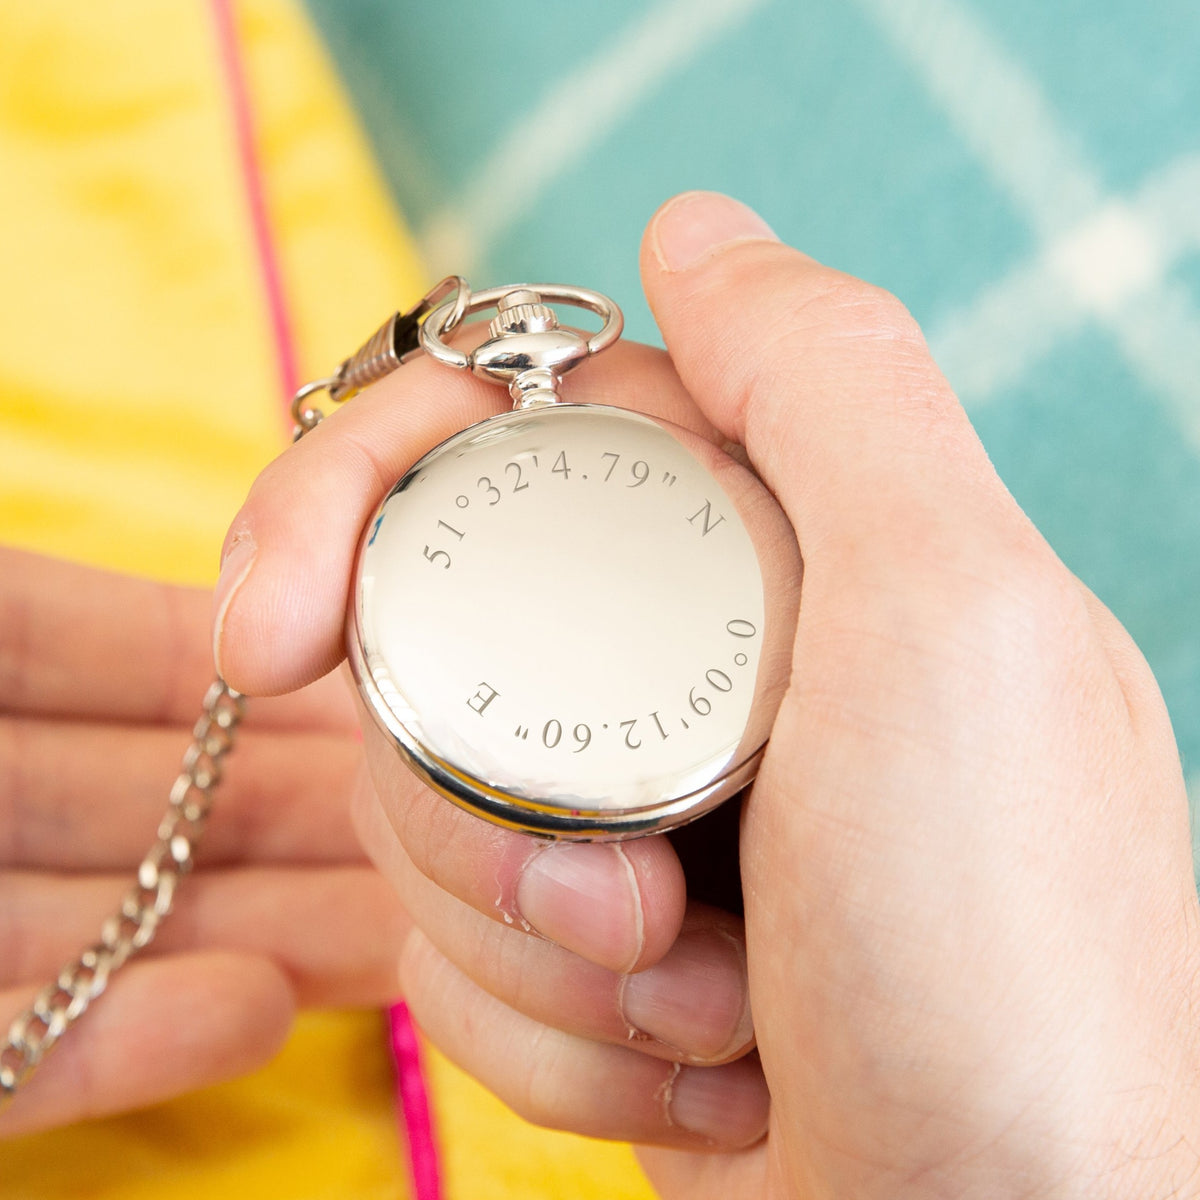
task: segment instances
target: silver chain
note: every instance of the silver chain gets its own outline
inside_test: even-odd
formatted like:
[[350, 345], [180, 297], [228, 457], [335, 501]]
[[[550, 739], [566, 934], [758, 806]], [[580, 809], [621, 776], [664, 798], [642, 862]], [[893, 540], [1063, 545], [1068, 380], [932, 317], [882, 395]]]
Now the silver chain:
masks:
[[[128, 959], [151, 943], [161, 923], [171, 910], [179, 881], [193, 867], [196, 847], [209, 814], [225, 756], [233, 749], [236, 730], [245, 712], [245, 698], [218, 678], [209, 688], [155, 840], [138, 867], [136, 879], [117, 910], [102, 924], [99, 941], [85, 949], [36, 994], [31, 1005], [14, 1019], [0, 1048], [0, 1110], [4, 1109], [64, 1035], [106, 989], [109, 979]], [[299, 388], [291, 403], [294, 442], [318, 426], [325, 414], [306, 402], [315, 392], [326, 391], [335, 402], [344, 401], [371, 382], [391, 372], [418, 352], [419, 327], [434, 307], [453, 296], [454, 304], [443, 331], [453, 329], [462, 319], [472, 293], [460, 276], [450, 276], [436, 284], [410, 311], [395, 314], [331, 376]]]
[[57, 977], [40, 990], [29, 1007], [12, 1021], [0, 1052], [0, 1106], [6, 1105], [57, 1043], [105, 989], [111, 975], [153, 939], [162, 920], [170, 912], [178, 882], [193, 866], [195, 849], [211, 807], [214, 791], [221, 778], [222, 761], [234, 745], [235, 731], [244, 714], [245, 699], [218, 678], [208, 690], [178, 777], [170, 790], [168, 806], [158, 828], [156, 840], [139, 865], [135, 881], [116, 911], [103, 922], [99, 940], [62, 968]]

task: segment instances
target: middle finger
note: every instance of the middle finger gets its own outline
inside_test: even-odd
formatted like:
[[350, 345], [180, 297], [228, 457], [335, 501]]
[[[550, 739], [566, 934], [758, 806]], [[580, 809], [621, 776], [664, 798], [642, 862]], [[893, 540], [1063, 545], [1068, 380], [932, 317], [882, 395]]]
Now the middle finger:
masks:
[[685, 883], [678, 857], [665, 837], [648, 837], [624, 843], [552, 843], [494, 825], [467, 813], [431, 791], [406, 768], [390, 745], [368, 732], [365, 745], [375, 787], [360, 777], [352, 807], [362, 843], [372, 855], [385, 852], [398, 838], [409, 861], [434, 884], [494, 922], [537, 933], [603, 967], [620, 972], [638, 971], [658, 961], [676, 939], [686, 903]]
[[[368, 1006], [391, 1002], [399, 992], [398, 966], [403, 941], [412, 925], [390, 887], [370, 866], [302, 868], [256, 867], [201, 873], [184, 881], [175, 908], [145, 954], [161, 955], [199, 949], [241, 951], [272, 959], [286, 972], [302, 1004], [329, 1006]], [[123, 875], [84, 875], [68, 877], [30, 870], [0, 873], [0, 987], [42, 983], [83, 947], [96, 942], [103, 920], [117, 908], [131, 881]]]
[[[585, 960], [558, 945], [488, 919], [434, 884], [416, 868], [398, 841], [388, 833], [384, 816], [376, 807], [359, 819], [376, 865], [397, 890], [407, 912], [435, 947], [473, 982], [511, 1008], [541, 1023], [580, 1037], [636, 1047], [651, 1055], [676, 1061], [713, 1064], [743, 1056], [753, 1045], [743, 921], [724, 911], [697, 903], [689, 905], [678, 937], [657, 964], [631, 975], [610, 970]], [[420, 991], [425, 981], [410, 975], [407, 987]]]
[[[12, 717], [0, 719], [0, 865], [75, 870], [114, 870], [137, 860], [152, 840], [191, 734], [189, 730], [156, 726], [136, 727]], [[363, 858], [349, 818], [348, 798], [361, 748], [348, 736], [319, 732], [289, 733], [246, 728], [225, 767], [225, 777], [215, 791], [212, 814], [202, 845], [203, 862], [222, 865], [245, 862], [356, 862]]]

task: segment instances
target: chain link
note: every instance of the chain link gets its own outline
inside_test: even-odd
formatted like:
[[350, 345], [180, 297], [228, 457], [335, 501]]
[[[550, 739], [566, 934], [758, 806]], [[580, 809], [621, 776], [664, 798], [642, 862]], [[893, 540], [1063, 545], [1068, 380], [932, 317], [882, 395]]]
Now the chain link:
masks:
[[233, 749], [236, 731], [245, 711], [245, 699], [218, 678], [208, 689], [178, 776], [170, 791], [168, 806], [157, 831], [156, 840], [139, 865], [135, 881], [118, 908], [101, 926], [99, 941], [86, 949], [38, 992], [31, 1005], [13, 1020], [0, 1050], [0, 1108], [10, 1101], [56, 1044], [105, 989], [112, 974], [153, 939], [162, 920], [170, 913], [178, 881], [193, 867], [195, 846], [202, 834], [225, 756]]

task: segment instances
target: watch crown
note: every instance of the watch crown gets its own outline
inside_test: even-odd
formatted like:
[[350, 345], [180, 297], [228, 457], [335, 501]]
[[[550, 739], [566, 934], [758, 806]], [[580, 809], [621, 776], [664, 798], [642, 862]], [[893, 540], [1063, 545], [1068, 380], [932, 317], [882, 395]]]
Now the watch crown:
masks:
[[556, 316], [550, 308], [542, 303], [539, 294], [529, 289], [518, 289], [509, 293], [501, 299], [497, 306], [497, 315], [489, 324], [489, 335], [494, 338], [509, 333], [541, 332], [557, 328], [558, 324]]

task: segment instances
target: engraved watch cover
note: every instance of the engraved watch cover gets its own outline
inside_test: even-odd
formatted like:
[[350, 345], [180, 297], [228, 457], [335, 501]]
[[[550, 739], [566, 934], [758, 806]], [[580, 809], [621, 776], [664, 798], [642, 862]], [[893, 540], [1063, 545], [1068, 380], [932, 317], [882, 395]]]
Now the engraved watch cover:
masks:
[[788, 678], [801, 563], [790, 526], [756, 475], [709, 442], [663, 421], [612, 406], [558, 404], [503, 414], [454, 435], [417, 462], [386, 496], [368, 525], [358, 556], [348, 632], [350, 662], [368, 707], [412, 768], [440, 793], [482, 817], [529, 832], [581, 840], [636, 836], [691, 820], [743, 787], [754, 774]]

